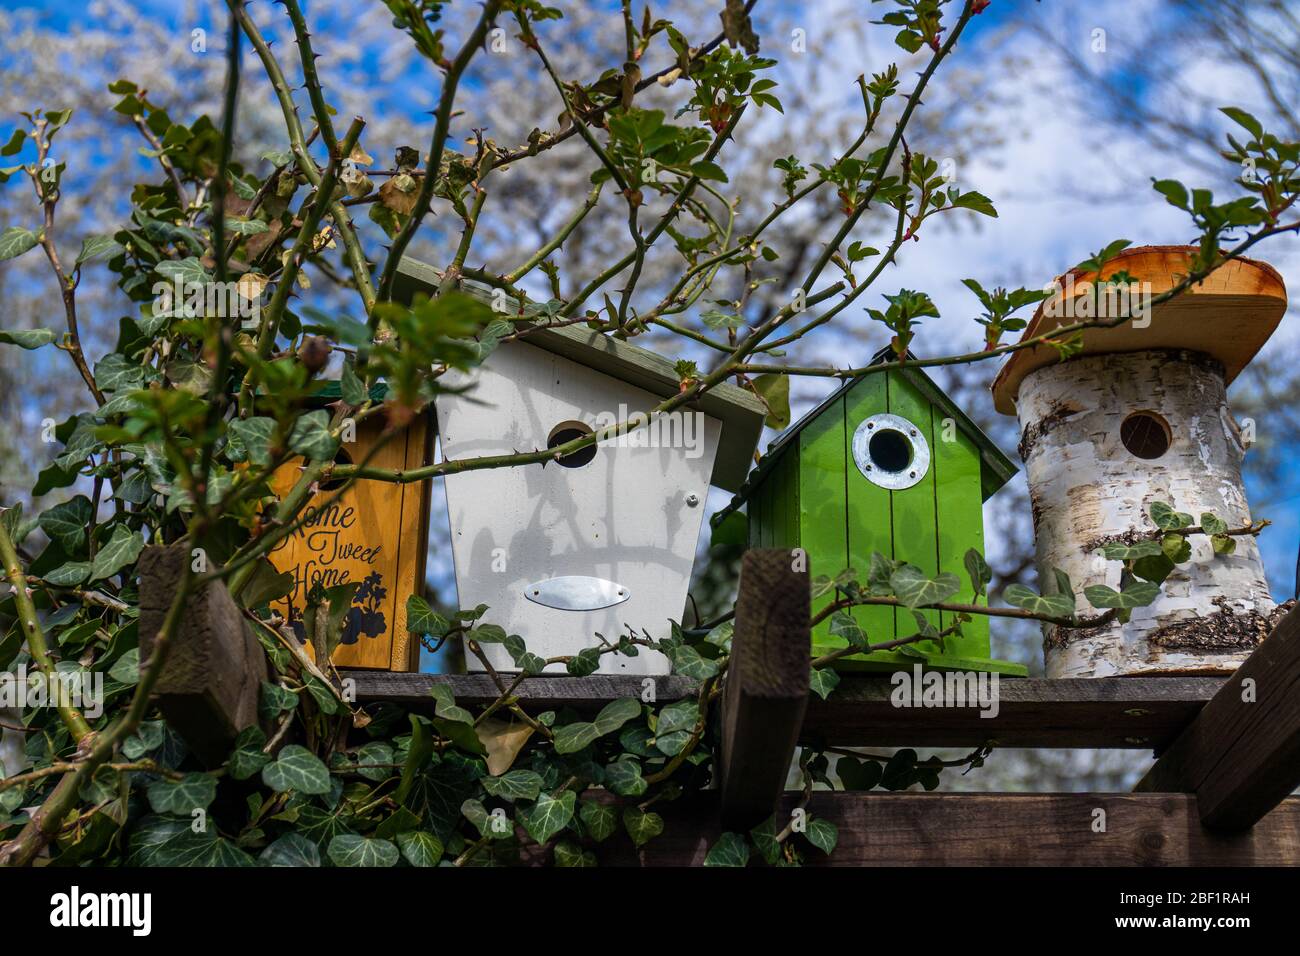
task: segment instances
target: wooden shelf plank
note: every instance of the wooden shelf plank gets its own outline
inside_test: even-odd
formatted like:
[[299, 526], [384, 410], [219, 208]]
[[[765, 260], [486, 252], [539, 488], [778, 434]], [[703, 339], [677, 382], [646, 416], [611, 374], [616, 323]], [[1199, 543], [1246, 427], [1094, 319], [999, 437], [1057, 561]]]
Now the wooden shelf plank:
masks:
[[838, 746], [977, 746], [988, 741], [1004, 747], [1159, 749], [1175, 738], [1222, 685], [1223, 677], [1125, 677], [1090, 679], [999, 679], [996, 716], [982, 717], [980, 707], [897, 707], [890, 701], [895, 688], [887, 677], [846, 675], [828, 701], [812, 699], [803, 726], [803, 737]]
[[[977, 708], [895, 708], [890, 700], [894, 688], [887, 677], [846, 675], [828, 702], [811, 696], [803, 722], [802, 739], [837, 746], [884, 747], [894, 746], [973, 747], [991, 740], [1004, 747], [1162, 749], [1183, 730], [1223, 684], [1223, 677], [1133, 677], [1090, 679], [999, 679], [997, 717], [983, 718]], [[543, 675], [525, 680], [517, 691], [522, 702], [533, 712], [567, 706], [589, 712], [618, 697], [642, 697], [645, 679], [653, 680], [657, 701], [673, 701], [696, 693], [697, 682], [678, 676], [651, 678], [616, 675], [579, 678]], [[488, 675], [440, 675], [348, 670], [360, 702], [388, 700], [410, 705], [429, 701], [433, 683], [447, 683], [458, 700], [470, 704], [490, 703], [498, 694]]]
[[[1247, 833], [1223, 833], [1202, 827], [1195, 796], [1176, 794], [1052, 793], [867, 793], [815, 792], [807, 811], [838, 826], [839, 843], [831, 857], [806, 847], [805, 862], [816, 866], [1293, 866], [1300, 862], [1300, 798], [1288, 798]], [[698, 866], [721, 832], [716, 816], [717, 794], [705, 793], [696, 798], [655, 806], [665, 820], [665, 832], [637, 852], [627, 839], [606, 847], [601, 863], [640, 866]], [[797, 804], [798, 794], [787, 794], [781, 800], [780, 812], [785, 815]], [[1105, 831], [1096, 830], [1097, 810], [1105, 811]]]
[[[514, 693], [531, 712], [569, 707], [583, 712], [597, 710], [609, 701], [624, 697], [642, 698], [648, 688], [653, 687], [655, 701], [669, 702], [694, 694], [698, 689], [698, 682], [682, 676], [647, 677], [632, 675], [595, 675], [581, 678], [562, 675], [540, 675], [524, 680]], [[500, 693], [488, 674], [449, 675], [445, 674], [405, 673], [352, 669], [342, 669], [339, 674], [354, 681], [357, 702], [389, 701], [405, 705], [432, 704], [431, 689], [435, 684], [444, 684], [450, 687], [458, 703], [466, 705], [490, 704]]]

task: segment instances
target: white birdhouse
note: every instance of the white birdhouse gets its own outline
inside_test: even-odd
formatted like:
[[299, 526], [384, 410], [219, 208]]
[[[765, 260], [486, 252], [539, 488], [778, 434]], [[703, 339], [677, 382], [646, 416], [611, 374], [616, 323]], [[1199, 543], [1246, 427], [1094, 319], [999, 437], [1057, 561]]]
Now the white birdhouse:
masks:
[[[755, 396], [733, 385], [719, 385], [691, 407], [652, 418], [639, 428], [544, 464], [463, 472], [445, 477], [459, 606], [489, 605], [484, 619], [524, 638], [530, 651], [544, 657], [568, 655], [632, 631], [662, 638], [683, 613], [709, 485], [735, 492], [745, 479], [763, 424], [765, 408]], [[436, 402], [441, 456], [451, 460], [510, 454], [554, 447], [651, 410], [680, 388], [673, 364], [650, 352], [578, 326], [533, 329], [522, 339], [501, 344], [464, 382], [444, 380], [448, 385], [474, 383], [468, 393], [441, 395]], [[637, 656], [602, 654], [599, 673], [663, 675], [671, 670], [666, 656], [643, 648]], [[400, 271], [402, 298], [437, 284], [438, 275], [431, 267], [405, 259]], [[496, 670], [517, 670], [505, 647], [490, 644], [482, 648]], [[469, 656], [469, 669], [482, 669], [479, 661]]]
[[[1144, 310], [1143, 303], [1171, 288], [1190, 272], [1194, 247], [1171, 246], [1128, 249], [1106, 264], [1105, 277], [1127, 271], [1133, 283], [1122, 296], [1113, 290], [1100, 297], [1101, 309], [1120, 310], [1094, 314], [1090, 289], [1094, 274], [1068, 274], [1058, 281], [1060, 290], [1042, 304], [1024, 334], [1027, 339], [1091, 317], [1134, 316], [1116, 327], [1085, 329], [1082, 352], [1062, 362], [1056, 350], [1045, 345], [1015, 352], [992, 386], [997, 410], [1018, 416], [1035, 528], [1039, 581], [1051, 581], [1054, 567], [1067, 571], [1083, 609], [1082, 590], [1092, 584], [1119, 589], [1121, 564], [1102, 557], [1100, 546], [1155, 531], [1148, 512], [1155, 501], [1196, 516], [1209, 511], [1237, 529], [1251, 522], [1240, 470], [1253, 427], [1235, 422], [1227, 405], [1226, 388], [1265, 343], [1287, 309], [1282, 277], [1266, 263], [1244, 260], [1232, 261], [1170, 301]], [[1128, 674], [1231, 673], [1270, 631], [1276, 615], [1255, 538], [1238, 536], [1232, 554], [1216, 555], [1207, 536], [1193, 535], [1191, 560], [1178, 565], [1162, 583], [1162, 593], [1152, 605], [1135, 609], [1129, 622], [1084, 629], [1045, 627], [1045, 669], [1048, 677], [1099, 677]]]

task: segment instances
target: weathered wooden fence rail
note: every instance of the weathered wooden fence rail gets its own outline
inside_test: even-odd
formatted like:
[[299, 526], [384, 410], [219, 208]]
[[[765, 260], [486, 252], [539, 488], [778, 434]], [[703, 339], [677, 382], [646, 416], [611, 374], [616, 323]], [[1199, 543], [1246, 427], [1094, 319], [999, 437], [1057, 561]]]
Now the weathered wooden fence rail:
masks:
[[[1300, 865], [1300, 799], [1286, 796], [1300, 784], [1300, 612], [1292, 611], [1233, 677], [1136, 677], [1066, 680], [1000, 679], [996, 707], [899, 708], [891, 702], [892, 685], [888, 677], [845, 675], [829, 701], [808, 694], [809, 607], [807, 573], [792, 570], [789, 551], [754, 549], [744, 559], [729, 672], [723, 698], [719, 789], [663, 809], [668, 831], [627, 862], [645, 865], [698, 863], [723, 827], [746, 828], [775, 810], [789, 809], [796, 797], [781, 792], [799, 740], [846, 747], [917, 746], [1098, 747], [1154, 750], [1160, 757], [1133, 794], [815, 793], [809, 810], [838, 824], [842, 836], [832, 864], [1235, 865]], [[250, 636], [219, 584], [192, 604], [161, 683], [163, 708], [187, 739], [210, 736], [212, 720], [227, 734], [262, 657], [244, 653]], [[641, 696], [646, 678], [654, 681], [657, 701], [671, 701], [698, 692], [697, 683], [684, 677], [540, 676], [523, 681], [516, 694], [527, 708], [594, 710], [616, 697]], [[461, 704], [482, 704], [496, 699], [497, 687], [488, 675], [442, 675], [345, 670], [360, 703], [387, 700], [414, 707], [431, 706], [430, 687], [447, 683]], [[174, 558], [142, 562], [142, 620], [165, 606]]]

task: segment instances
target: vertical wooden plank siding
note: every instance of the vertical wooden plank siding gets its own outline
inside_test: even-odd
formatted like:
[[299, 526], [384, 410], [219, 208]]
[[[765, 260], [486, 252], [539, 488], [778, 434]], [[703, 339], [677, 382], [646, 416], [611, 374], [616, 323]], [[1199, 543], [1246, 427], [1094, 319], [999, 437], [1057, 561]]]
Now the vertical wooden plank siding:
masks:
[[[931, 468], [915, 486], [892, 492], [894, 558], [914, 565], [927, 575], [938, 574], [938, 554], [936, 540], [936, 491], [934, 462], [935, 448], [931, 404], [897, 372], [890, 371], [880, 378], [888, 378], [888, 411], [912, 421], [928, 442], [931, 452]], [[915, 622], [910, 611], [899, 609], [897, 624], [899, 636], [906, 636], [915, 633]], [[916, 645], [917, 649], [929, 652], [939, 650], [937, 643], [927, 641]], [[927, 620], [937, 628], [940, 624], [938, 611], [924, 612]]]
[[[852, 455], [853, 436], [861, 421], [887, 409], [887, 392], [886, 375], [873, 374], [860, 381], [845, 397], [844, 433], [846, 498], [848, 505], [847, 526], [849, 566], [855, 569], [858, 581], [865, 581], [874, 551], [891, 557], [898, 540], [891, 516], [891, 493], [868, 480], [857, 467]], [[865, 606], [854, 609], [854, 616], [873, 644], [894, 640], [898, 636], [895, 608], [883, 606]]]
[[[813, 574], [834, 576], [848, 566], [848, 522], [845, 491], [846, 451], [843, 398], [825, 410], [816, 420], [809, 423], [799, 435], [798, 501], [801, 546], [817, 557], [819, 563]], [[828, 625], [824, 623], [813, 632], [813, 653], [823, 653], [836, 645], [828, 638]], [[813, 600], [812, 612], [814, 616], [832, 600], [831, 596], [824, 595]]]
[[[980, 478], [981, 464], [978, 452], [971, 440], [954, 425], [946, 430], [943, 421], [936, 413], [933, 430], [936, 440], [933, 447], [936, 494], [939, 571], [955, 573], [962, 582], [962, 589], [953, 599], [964, 602], [973, 600], [973, 591], [964, 566], [964, 554], [972, 547], [983, 553], [982, 499]], [[971, 657], [988, 657], [990, 648], [989, 623], [987, 616], [975, 615], [973, 620], [963, 626], [963, 637], [946, 641], [949, 652]], [[943, 627], [951, 624], [950, 615], [941, 615]], [[945, 430], [952, 436], [952, 440], [945, 441]]]
[[752, 489], [746, 505], [748, 519], [747, 523], [748, 537], [747, 548], [757, 548], [762, 546], [762, 485]]
[[[427, 482], [405, 485], [374, 480], [359, 480], [328, 507], [323, 507], [334, 492], [326, 487], [311, 498], [305, 507], [313, 516], [268, 555], [277, 570], [295, 573], [293, 592], [273, 606], [290, 621], [300, 621], [312, 586], [328, 587], [349, 582], [363, 582], [344, 623], [344, 641], [332, 655], [336, 666], [407, 671], [414, 668], [419, 645], [406, 632], [405, 600], [423, 581], [429, 488]], [[383, 445], [369, 461], [373, 467], [397, 470], [425, 465], [430, 434], [427, 419], [422, 417]], [[359, 425], [355, 442], [343, 448], [353, 461], [361, 461], [382, 433], [383, 421], [373, 418]], [[273, 474], [271, 487], [282, 496], [298, 478], [301, 461], [293, 458]]]
[[772, 546], [778, 548], [794, 548], [799, 540], [797, 521], [791, 521], [795, 514], [792, 509], [792, 503], [797, 501], [797, 483], [795, 473], [798, 461], [797, 447], [790, 447], [783, 452], [774, 469], [772, 482], [775, 490], [772, 512], [774, 529]]
[[[418, 636], [407, 631], [406, 600], [408, 596], [422, 594], [426, 568], [428, 534], [431, 505], [431, 478], [419, 482], [402, 484], [402, 516], [400, 537], [399, 570], [394, 618], [394, 637], [389, 670], [404, 671], [418, 671], [421, 643]], [[433, 461], [434, 429], [430, 414], [420, 416], [406, 431], [405, 468], [409, 470]]]
[[[789, 533], [789, 547], [803, 547], [800, 525], [800, 500], [799, 487], [800, 459], [798, 442], [793, 442], [786, 452], [787, 484], [788, 493], [785, 504], [786, 522]], [[809, 559], [809, 569], [812, 574], [825, 573], [812, 567], [811, 559]]]

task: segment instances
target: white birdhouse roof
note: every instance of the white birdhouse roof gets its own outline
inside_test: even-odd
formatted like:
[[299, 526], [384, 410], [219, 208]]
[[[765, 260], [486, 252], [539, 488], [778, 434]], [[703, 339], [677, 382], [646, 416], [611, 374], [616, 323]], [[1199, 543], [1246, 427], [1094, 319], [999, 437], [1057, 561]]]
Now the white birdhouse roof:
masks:
[[[1109, 328], [1084, 329], [1082, 355], [1169, 349], [1181, 349], [1208, 354], [1223, 364], [1226, 382], [1230, 384], [1270, 337], [1286, 312], [1287, 298], [1283, 278], [1273, 267], [1261, 261], [1239, 258], [1228, 262], [1175, 297], [1152, 308], [1148, 323], [1131, 321]], [[1189, 273], [1198, 246], [1144, 246], [1124, 250], [1104, 265], [1103, 279], [1124, 271], [1154, 297], [1171, 289]], [[1062, 289], [1040, 304], [1023, 335], [1022, 341], [1082, 320], [1078, 306], [1098, 274], [1075, 270], [1057, 279]], [[1012, 353], [991, 387], [997, 411], [1013, 416], [1020, 383], [1033, 370], [1062, 361], [1057, 350], [1050, 345], [1042, 344]]]
[[[527, 336], [525, 342], [641, 389], [666, 398], [680, 392], [680, 378], [671, 362], [655, 353], [592, 330], [583, 325], [547, 326], [536, 324]], [[719, 383], [688, 406], [720, 421], [722, 426], [711, 482], [727, 491], [737, 492], [748, 474], [767, 413], [766, 407], [755, 395], [730, 383]], [[406, 257], [399, 264], [394, 294], [396, 299], [409, 302], [417, 291], [435, 291], [441, 281], [441, 272], [431, 265]], [[462, 280], [461, 290], [485, 299], [491, 298], [492, 290], [484, 284]]]

